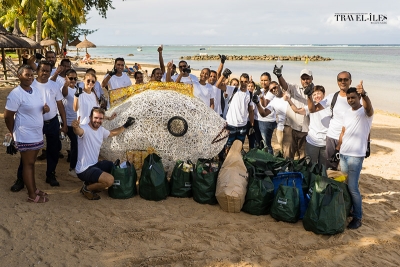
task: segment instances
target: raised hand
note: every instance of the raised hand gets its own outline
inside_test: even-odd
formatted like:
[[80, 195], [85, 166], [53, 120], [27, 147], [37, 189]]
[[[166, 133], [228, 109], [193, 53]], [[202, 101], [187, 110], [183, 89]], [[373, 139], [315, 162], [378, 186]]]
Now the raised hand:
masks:
[[280, 78], [282, 75], [282, 71], [283, 65], [280, 66], [282, 67], [277, 67], [275, 64], [273, 71], [273, 73], [278, 77], [276, 78]]
[[227, 59], [225, 55], [222, 55], [218, 54], [220, 58], [221, 63], [224, 64], [226, 60]]
[[288, 101], [290, 98], [290, 94], [286, 92], [285, 92], [283, 96], [283, 100], [286, 101]]
[[117, 73], [117, 69], [115, 67], [109, 72], [109, 76], [111, 77]]
[[61, 73], [65, 70], [65, 67], [64, 66], [59, 64], [55, 72], [57, 75]]
[[125, 129], [129, 127], [135, 123], [135, 119], [131, 117], [128, 117], [128, 118], [124, 125], [123, 126]]
[[224, 78], [225, 77], [227, 80], [229, 77], [232, 73], [230, 70], [231, 69], [226, 68], [223, 72], [222, 74]]
[[163, 45], [160, 45], [157, 49], [157, 50], [160, 54], [163, 50]]
[[77, 119], [72, 121], [71, 126], [74, 128], [79, 128], [80, 126], [80, 115]]
[[76, 85], [76, 87], [75, 85], [76, 91], [74, 95], [76, 96], [74, 97], [79, 97], [83, 92], [82, 88]]
[[359, 81], [361, 82], [356, 86], [357, 93], [363, 96], [364, 96], [366, 92], [365, 91], [363, 87], [363, 80]]
[[253, 94], [252, 99], [253, 102], [257, 105], [259, 102], [259, 96], [255, 94]]
[[304, 93], [304, 94], [308, 96], [308, 97], [312, 97], [311, 96], [313, 93], [314, 89], [314, 85], [315, 84], [311, 83], [305, 88]]

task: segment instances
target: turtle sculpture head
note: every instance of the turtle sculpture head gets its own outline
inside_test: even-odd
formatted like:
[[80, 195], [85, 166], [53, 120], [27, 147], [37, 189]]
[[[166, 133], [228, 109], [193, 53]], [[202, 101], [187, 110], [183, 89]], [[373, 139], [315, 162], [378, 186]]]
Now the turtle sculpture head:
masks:
[[153, 149], [162, 159], [167, 171], [173, 166], [177, 160], [190, 160], [195, 163], [198, 158], [211, 158], [217, 155], [224, 147], [229, 132], [225, 130], [226, 122], [217, 113], [198, 99], [172, 90], [147, 90], [129, 97], [121, 103], [113, 107], [107, 112], [108, 114], [117, 113], [117, 117], [111, 121], [104, 121], [103, 126], [108, 129], [113, 129], [124, 124], [128, 117], [134, 117], [135, 123], [121, 134], [103, 142], [101, 155], [110, 160], [121, 159], [125, 158], [125, 153], [130, 150], [144, 150]]

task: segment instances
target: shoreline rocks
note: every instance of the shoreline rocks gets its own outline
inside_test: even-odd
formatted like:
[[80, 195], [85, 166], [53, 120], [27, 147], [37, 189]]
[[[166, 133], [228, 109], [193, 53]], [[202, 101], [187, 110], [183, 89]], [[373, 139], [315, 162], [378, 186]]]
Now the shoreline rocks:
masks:
[[[329, 61], [334, 59], [327, 57], [323, 57], [319, 55], [311, 55], [313, 56], [305, 55], [282, 56], [274, 55], [225, 55], [227, 56], [227, 60], [262, 60], [275, 61], [279, 60], [284, 61], [304, 61], [308, 58], [309, 61]], [[180, 59], [183, 60], [220, 60], [220, 57], [217, 55], [195, 55], [193, 56], [181, 56]]]

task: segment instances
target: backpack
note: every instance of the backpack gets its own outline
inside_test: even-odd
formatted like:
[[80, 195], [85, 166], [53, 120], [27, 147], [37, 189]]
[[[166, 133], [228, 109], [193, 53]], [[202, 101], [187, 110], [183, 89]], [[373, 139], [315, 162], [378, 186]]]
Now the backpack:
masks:
[[330, 106], [331, 114], [331, 118], [333, 118], [333, 109], [335, 105], [340, 91], [336, 91], [334, 95]]

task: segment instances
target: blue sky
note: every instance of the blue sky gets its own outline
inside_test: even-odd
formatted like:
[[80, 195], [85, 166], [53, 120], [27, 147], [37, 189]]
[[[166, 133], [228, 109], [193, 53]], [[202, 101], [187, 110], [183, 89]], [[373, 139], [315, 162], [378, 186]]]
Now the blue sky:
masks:
[[[101, 18], [95, 10], [90, 12], [87, 24], [80, 27], [99, 30], [86, 38], [98, 45], [134, 45], [157, 44], [400, 44], [400, 1], [385, 0], [375, 1], [346, 0], [306, 1], [288, 0], [284, 1], [248, 0], [232, 0], [228, 1], [218, 0], [187, 1], [181, 0], [114, 0], [113, 5], [116, 9], [108, 11], [107, 19]], [[337, 21], [336, 13], [366, 13], [368, 18], [370, 13], [376, 18], [380, 15], [386, 15], [386, 24], [372, 24], [368, 21]]]

